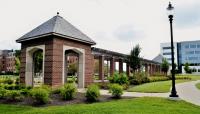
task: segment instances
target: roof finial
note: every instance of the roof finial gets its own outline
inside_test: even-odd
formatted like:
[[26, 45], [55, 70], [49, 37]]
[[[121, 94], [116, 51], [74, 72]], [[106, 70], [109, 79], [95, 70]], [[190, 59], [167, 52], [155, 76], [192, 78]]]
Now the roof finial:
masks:
[[57, 15], [59, 15], [59, 12], [57, 12]]

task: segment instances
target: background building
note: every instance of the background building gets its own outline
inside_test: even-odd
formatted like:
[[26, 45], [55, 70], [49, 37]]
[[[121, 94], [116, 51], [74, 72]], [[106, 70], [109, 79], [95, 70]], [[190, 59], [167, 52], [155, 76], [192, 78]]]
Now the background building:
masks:
[[[186, 41], [174, 43], [174, 54], [175, 62], [178, 66], [178, 70], [179, 68], [180, 72], [185, 73], [184, 69], [184, 65], [185, 63], [189, 63], [190, 65], [191, 70], [192, 68], [193, 73], [200, 73], [200, 40], [196, 40], [198, 41]], [[160, 50], [161, 48], [160, 54], [167, 59], [170, 64], [171, 62], [171, 44], [169, 43], [161, 43], [160, 46]]]
[[7, 72], [14, 73], [15, 71], [15, 52], [12, 50], [0, 50], [0, 73], [9, 73]]

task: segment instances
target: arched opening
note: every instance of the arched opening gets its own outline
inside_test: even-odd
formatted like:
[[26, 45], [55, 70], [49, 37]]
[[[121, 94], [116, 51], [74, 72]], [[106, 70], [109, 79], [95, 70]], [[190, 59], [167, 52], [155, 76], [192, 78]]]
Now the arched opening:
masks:
[[34, 52], [33, 53], [33, 86], [39, 86], [43, 84], [43, 50], [41, 49], [39, 49]]
[[78, 68], [79, 62], [79, 54], [76, 52], [72, 50], [66, 50], [65, 53], [65, 83], [76, 83], [78, 86], [78, 80], [79, 74], [78, 75], [79, 66]]
[[[76, 83], [79, 89], [80, 88], [84, 88], [85, 86], [84, 87], [85, 81], [85, 50], [83, 49], [67, 46], [64, 46], [63, 49], [63, 84], [69, 82], [69, 80], [74, 80]], [[71, 65], [68, 63], [72, 63]], [[71, 68], [71, 69], [68, 68], [72, 67]], [[71, 70], [70, 72], [68, 71]], [[70, 73], [71, 71], [71, 75]], [[75, 68], [72, 68], [73, 67]]]
[[36, 46], [27, 48], [26, 51], [26, 65], [25, 76], [25, 80], [26, 86], [39, 86], [43, 84], [44, 82], [44, 61], [45, 56], [44, 56], [45, 54], [44, 49], [45, 51], [45, 46], [43, 45], [39, 46]]

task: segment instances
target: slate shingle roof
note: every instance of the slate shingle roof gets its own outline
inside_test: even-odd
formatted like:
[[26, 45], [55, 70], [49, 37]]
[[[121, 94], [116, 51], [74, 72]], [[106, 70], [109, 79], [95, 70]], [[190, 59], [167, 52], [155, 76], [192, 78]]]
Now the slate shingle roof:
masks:
[[44, 23], [37, 27], [20, 38], [15, 41], [19, 43], [21, 42], [33, 39], [40, 38], [45, 36], [52, 35], [61, 36], [61, 37], [70, 39], [86, 43], [94, 45], [96, 43], [86, 35], [79, 30], [67, 21], [62, 17], [58, 15], [56, 16], [55, 16]]

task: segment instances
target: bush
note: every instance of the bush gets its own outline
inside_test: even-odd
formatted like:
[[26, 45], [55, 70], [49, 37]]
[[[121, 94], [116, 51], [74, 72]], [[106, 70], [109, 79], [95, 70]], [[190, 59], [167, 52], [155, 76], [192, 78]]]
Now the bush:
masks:
[[122, 73], [123, 74], [114, 73], [114, 75], [110, 77], [109, 78], [109, 82], [112, 83], [116, 83], [122, 85], [127, 84], [128, 85], [129, 84], [128, 77], [127, 78], [126, 74]]
[[171, 80], [169, 79], [171, 78], [164, 76], [161, 76], [157, 77], [149, 77], [150, 82], [163, 81]]
[[134, 85], [136, 85], [144, 83], [150, 82], [149, 78], [148, 78], [146, 73], [142, 72], [138, 72], [140, 73], [136, 73], [131, 77], [129, 77], [130, 83]]
[[16, 78], [15, 84], [18, 85], [20, 84], [20, 79], [18, 78]]
[[7, 90], [5, 96], [8, 101], [20, 101], [24, 98], [23, 97], [20, 92], [19, 90]]
[[63, 100], [69, 100], [73, 99], [77, 90], [74, 84], [70, 83], [69, 84], [65, 84], [63, 88], [61, 88], [60, 95], [62, 96]]
[[61, 90], [61, 88], [56, 88], [52, 90], [51, 93], [54, 94], [60, 94]]
[[88, 101], [93, 102], [98, 100], [98, 98], [100, 95], [100, 91], [98, 86], [93, 84], [94, 85], [90, 85], [87, 90], [86, 93], [87, 102]]
[[120, 98], [123, 93], [123, 87], [121, 85], [117, 84], [113, 84], [110, 86], [110, 90], [109, 90], [114, 98]]
[[37, 104], [46, 104], [49, 100], [49, 94], [48, 90], [47, 90], [43, 88], [39, 87], [40, 88], [34, 88], [30, 91], [30, 95], [33, 100], [34, 103]]
[[9, 84], [13, 84], [14, 80], [10, 79], [12, 78], [9, 78], [5, 79], [4, 83]]
[[3, 99], [5, 96], [6, 90], [2, 87], [0, 87], [0, 99]]

